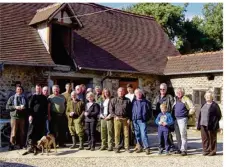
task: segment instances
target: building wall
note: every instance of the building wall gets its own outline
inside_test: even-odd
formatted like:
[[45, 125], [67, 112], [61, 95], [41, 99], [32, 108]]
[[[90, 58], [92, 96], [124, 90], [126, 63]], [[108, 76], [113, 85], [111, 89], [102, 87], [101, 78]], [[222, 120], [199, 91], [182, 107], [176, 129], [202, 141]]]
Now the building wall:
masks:
[[190, 125], [195, 125], [195, 122], [197, 122], [197, 119], [200, 111], [201, 105], [201, 103], [199, 104], [194, 103], [195, 99], [194, 91], [198, 91], [202, 90], [203, 92], [203, 94], [200, 94], [200, 98], [203, 98], [204, 101], [206, 100], [203, 97], [205, 91], [208, 90], [210, 90], [214, 92], [214, 88], [219, 88], [221, 89], [220, 93], [221, 97], [221, 101], [217, 102], [219, 105], [221, 109], [222, 112], [223, 110], [223, 73], [218, 73], [220, 74], [214, 74], [214, 78], [213, 80], [209, 80], [207, 76], [208, 75], [203, 74], [195, 75], [185, 75], [171, 76], [170, 79], [170, 83], [174, 89], [175, 91], [176, 89], [176, 88], [180, 87], [184, 88], [185, 92], [186, 96], [187, 95], [191, 98], [195, 105], [196, 109], [196, 113], [195, 117], [191, 118], [188, 123]]
[[30, 96], [34, 90], [35, 81], [41, 81], [37, 79], [39, 78], [43, 78], [41, 70], [34, 67], [13, 66], [12, 66], [5, 66], [1, 76], [0, 77], [0, 109], [4, 111], [6, 103], [9, 97], [15, 90], [15, 83], [16, 81], [20, 81], [22, 86], [24, 89], [24, 91], [25, 95]]
[[185, 90], [185, 94], [188, 95], [193, 96], [193, 91], [196, 90], [209, 90], [214, 91], [214, 88], [221, 88], [221, 101], [219, 104], [222, 108], [223, 102], [223, 73], [219, 73], [221, 74], [215, 74], [214, 76], [214, 80], [208, 80], [208, 78], [207, 76], [203, 74], [197, 75], [189, 75], [185, 76], [181, 75], [171, 77], [170, 80], [171, 83], [174, 89], [179, 87], [183, 87]]
[[123, 78], [125, 82], [126, 79], [124, 78], [129, 78], [127, 79], [133, 78], [138, 79], [138, 82], [139, 88], [143, 89], [147, 99], [151, 101], [152, 101], [155, 96], [157, 95], [159, 88], [160, 82], [158, 77], [156, 76], [150, 75], [132, 74], [120, 73], [115, 74], [115, 76], [120, 77], [117, 79], [106, 79], [104, 82], [104, 87], [110, 89], [113, 96], [117, 96], [117, 90], [119, 87], [120, 78], [122, 78]]

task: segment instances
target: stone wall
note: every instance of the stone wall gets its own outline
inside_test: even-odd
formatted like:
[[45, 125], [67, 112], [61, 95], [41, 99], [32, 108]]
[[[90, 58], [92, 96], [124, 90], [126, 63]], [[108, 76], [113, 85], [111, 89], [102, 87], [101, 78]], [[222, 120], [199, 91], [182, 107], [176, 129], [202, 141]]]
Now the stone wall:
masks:
[[[196, 90], [200, 90], [204, 91], [209, 90], [214, 91], [214, 88], [220, 88], [221, 90], [221, 101], [216, 103], [220, 104], [219, 105], [221, 109], [222, 112], [223, 110], [223, 73], [218, 73], [220, 74], [214, 74], [214, 78], [213, 80], [209, 80], [207, 76], [208, 75], [203, 74], [195, 75], [185, 75], [171, 76], [170, 79], [171, 84], [174, 89], [174, 90], [179, 87], [180, 87], [184, 88], [185, 92], [185, 94], [189, 96], [192, 100], [194, 103], [194, 91]], [[189, 124], [192, 125], [196, 122], [200, 111], [201, 105], [199, 104], [195, 104], [196, 110], [196, 116], [190, 120], [189, 119]]]
[[215, 74], [213, 80], [208, 80], [208, 79], [207, 75], [186, 75], [180, 75], [171, 77], [170, 81], [174, 89], [179, 87], [183, 87], [185, 90], [185, 94], [190, 95], [192, 98], [193, 94], [193, 91], [196, 90], [209, 90], [213, 91], [215, 87], [216, 88], [221, 88], [221, 101], [219, 104], [222, 108], [223, 102], [223, 73], [219, 73], [221, 74]]
[[24, 88], [24, 92], [26, 96], [30, 97], [33, 91], [34, 91], [34, 87], [36, 79], [37, 78], [43, 78], [41, 70], [33, 67], [15, 66], [7, 66], [7, 64], [4, 68], [0, 77], [0, 110], [4, 112], [5, 112], [5, 106], [8, 99], [10, 95], [12, 95], [15, 90], [15, 83], [16, 81], [20, 81], [23, 88]]

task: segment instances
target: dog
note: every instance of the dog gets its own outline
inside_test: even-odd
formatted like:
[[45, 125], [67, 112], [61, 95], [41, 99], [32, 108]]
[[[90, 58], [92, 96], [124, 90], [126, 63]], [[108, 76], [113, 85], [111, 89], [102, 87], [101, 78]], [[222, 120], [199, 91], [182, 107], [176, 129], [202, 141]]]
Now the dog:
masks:
[[40, 155], [43, 155], [44, 151], [45, 147], [46, 149], [47, 154], [48, 156], [50, 151], [52, 144], [54, 148], [56, 153], [57, 153], [55, 138], [52, 134], [48, 134], [47, 136], [43, 136], [37, 143], [37, 148], [42, 149], [42, 154]]
[[34, 153], [34, 155], [37, 155], [38, 151], [37, 145], [33, 142], [32, 141], [31, 139], [28, 139], [27, 144], [27, 151], [22, 154], [22, 155], [26, 155], [30, 153]]

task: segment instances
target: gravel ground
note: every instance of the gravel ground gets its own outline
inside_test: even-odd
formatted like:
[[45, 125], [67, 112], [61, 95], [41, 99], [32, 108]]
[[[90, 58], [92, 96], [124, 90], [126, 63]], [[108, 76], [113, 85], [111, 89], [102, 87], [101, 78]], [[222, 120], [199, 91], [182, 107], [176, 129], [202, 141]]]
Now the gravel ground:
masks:
[[[48, 158], [42, 159], [38, 158], [34, 159], [8, 159], [2, 160], [5, 162], [0, 162], [0, 166], [9, 167], [7, 166], [18, 167], [29, 167], [33, 166], [38, 167], [55, 167], [53, 166], [62, 167], [73, 167], [77, 166], [82, 167], [86, 167], [90, 166], [97, 167], [108, 167], [112, 166], [117, 167], [129, 167], [127, 166], [134, 167], [139, 167], [137, 166], [147, 167], [151, 166], [178, 167], [184, 166], [189, 167], [195, 167], [193, 166], [202, 167], [221, 167], [223, 164], [222, 160], [222, 156], [207, 157], [199, 156], [189, 156], [185, 157], [173, 156], [159, 156], [151, 157], [153, 156], [147, 157], [123, 157], [123, 154], [122, 157], [116, 157], [108, 158], [110, 157], [92, 158], [56, 158]], [[22, 164], [27, 164], [25, 165]]]
[[138, 167], [154, 166], [169, 167], [179, 167], [183, 166], [188, 167], [219, 167], [223, 166], [223, 139], [222, 135], [218, 135], [218, 151], [216, 156], [208, 157], [210, 156], [202, 156], [202, 149], [200, 137], [200, 133], [193, 130], [188, 130], [188, 156], [183, 157], [179, 155], [158, 155], [157, 146], [158, 145], [157, 138], [157, 134], [153, 133], [149, 135], [149, 139], [151, 142], [152, 154], [147, 156], [145, 153], [123, 153], [116, 154], [113, 152], [93, 151], [95, 152], [87, 151], [83, 151], [71, 150], [67, 148], [59, 149], [57, 154], [53, 152], [48, 156], [46, 155], [40, 155], [34, 156], [31, 154], [24, 156], [21, 155], [25, 150], [6, 151], [7, 148], [0, 149], [0, 167], [29, 167], [33, 166], [38, 167], [73, 167], [77, 166], [82, 167], [90, 166], [97, 167], [106, 167], [110, 166], [119, 167]]

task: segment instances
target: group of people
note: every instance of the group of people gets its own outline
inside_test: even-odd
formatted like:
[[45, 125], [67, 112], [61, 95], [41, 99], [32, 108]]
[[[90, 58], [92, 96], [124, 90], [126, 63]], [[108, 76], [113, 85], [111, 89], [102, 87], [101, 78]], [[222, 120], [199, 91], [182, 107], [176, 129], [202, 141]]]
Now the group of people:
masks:
[[[86, 150], [94, 151], [96, 146], [97, 133], [96, 132], [97, 126], [100, 125], [101, 145], [100, 150], [114, 151], [118, 154], [124, 146], [125, 151], [131, 153], [130, 144], [134, 136], [136, 140], [136, 145], [135, 150], [137, 153], [145, 151], [147, 155], [150, 154], [150, 142], [147, 133], [147, 123], [153, 116], [158, 127], [159, 149], [159, 154], [163, 154], [164, 148], [167, 155], [172, 151], [183, 156], [187, 155], [187, 128], [188, 118], [196, 113], [195, 108], [192, 101], [186, 96], [183, 88], [177, 88], [175, 92], [175, 97], [167, 93], [167, 85], [164, 83], [160, 84], [160, 91], [152, 103], [145, 98], [143, 90], [137, 87], [134, 92], [131, 84], [127, 84], [127, 95], [125, 88], [121, 87], [117, 89], [117, 97], [112, 97], [110, 89], [105, 88], [101, 90], [100, 86], [96, 86], [94, 91], [90, 88], [86, 89], [85, 85], [77, 85], [73, 92], [69, 82], [65, 87], [66, 91], [60, 95], [60, 89], [58, 85], [52, 85], [52, 95], [48, 95], [48, 86], [42, 87], [37, 84], [35, 88], [35, 92], [28, 101], [23, 94], [23, 90], [21, 86], [16, 86], [16, 94], [11, 96], [7, 102], [6, 109], [10, 112], [11, 120], [10, 150], [14, 149], [16, 143], [22, 148], [28, 145], [35, 145], [41, 137], [50, 133], [55, 136], [57, 144], [61, 147], [65, 146], [64, 142], [65, 133], [64, 122], [66, 121], [72, 140], [71, 150], [76, 148], [76, 139], [80, 140], [78, 150], [83, 150], [84, 146], [85, 134], [88, 141], [88, 146]], [[202, 105], [197, 124], [197, 128], [201, 130], [201, 134], [203, 146], [203, 155], [216, 155], [217, 131], [219, 128], [219, 121], [221, 118], [221, 112], [217, 103], [213, 101], [213, 95], [211, 91], [207, 91], [205, 95], [206, 103]], [[172, 133], [175, 131], [177, 142], [177, 147], [174, 145]], [[27, 121], [28, 125], [27, 133], [24, 131]]]

